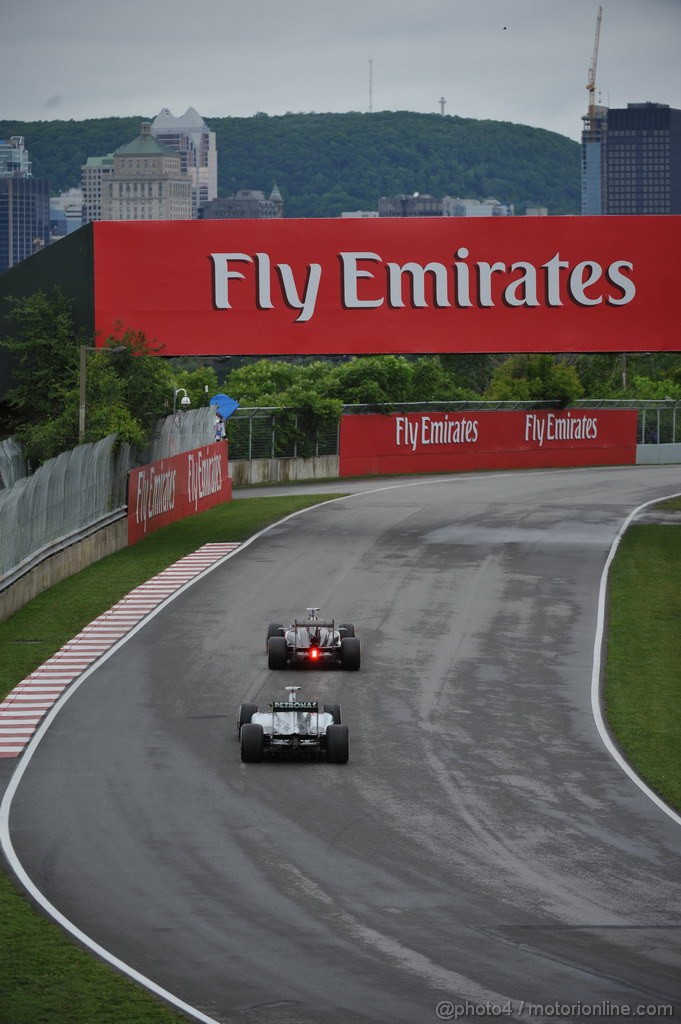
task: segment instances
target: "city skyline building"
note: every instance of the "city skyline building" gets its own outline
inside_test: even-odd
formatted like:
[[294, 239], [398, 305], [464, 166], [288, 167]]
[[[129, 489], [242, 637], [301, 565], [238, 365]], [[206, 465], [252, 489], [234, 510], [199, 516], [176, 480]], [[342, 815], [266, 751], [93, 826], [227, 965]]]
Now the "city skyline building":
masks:
[[610, 108], [607, 112], [607, 126], [602, 157], [603, 179], [603, 213], [607, 215], [660, 215], [681, 213], [681, 111], [660, 103], [628, 103], [626, 108]]
[[83, 196], [82, 223], [85, 224], [102, 219], [102, 192], [104, 179], [113, 174], [114, 170], [114, 159], [112, 153], [105, 156], [97, 157], [88, 157], [86, 163], [81, 169], [81, 188]]
[[245, 189], [238, 190], [235, 195], [227, 197], [218, 197], [204, 204], [199, 208], [198, 215], [199, 219], [260, 219], [265, 218], [274, 219], [283, 218], [284, 200], [278, 187], [275, 183], [268, 199], [263, 191], [259, 190]]
[[83, 206], [83, 194], [81, 188], [72, 188], [50, 199], [50, 241], [52, 242], [68, 235], [82, 226]]
[[601, 215], [603, 211], [603, 171], [604, 151], [607, 128], [607, 108], [601, 104], [589, 106], [589, 112], [582, 118], [583, 126], [581, 141], [581, 215]]
[[582, 215], [653, 215], [681, 213], [681, 111], [664, 104], [649, 102], [629, 103], [626, 108], [607, 108], [601, 105], [591, 107], [585, 117], [581, 145], [581, 163]]
[[514, 216], [514, 208], [512, 204], [503, 204], [494, 198], [489, 197], [484, 200], [446, 196], [438, 198], [428, 194], [413, 193], [382, 197], [378, 201], [378, 217], [483, 217]]
[[23, 136], [15, 136], [8, 140], [0, 140], [0, 274], [49, 245], [50, 231], [49, 182], [45, 179], [37, 179], [32, 176], [29, 154]]
[[13, 136], [8, 140], [0, 140], [0, 176], [7, 176], [30, 177], [32, 173], [28, 150], [25, 148], [24, 136]]
[[181, 161], [181, 171], [192, 179], [193, 217], [197, 216], [200, 207], [217, 198], [218, 192], [218, 164], [216, 144], [216, 133], [210, 130], [203, 119], [193, 107], [189, 107], [183, 116], [174, 117], [168, 108], [163, 108], [151, 123], [151, 135], [168, 148], [179, 154]]
[[150, 122], [146, 121], [141, 124], [140, 134], [131, 142], [118, 148], [113, 155], [113, 171], [102, 178], [101, 219], [107, 221], [129, 221], [192, 220], [192, 182], [190, 176], [181, 172], [181, 155], [172, 151], [152, 136]]

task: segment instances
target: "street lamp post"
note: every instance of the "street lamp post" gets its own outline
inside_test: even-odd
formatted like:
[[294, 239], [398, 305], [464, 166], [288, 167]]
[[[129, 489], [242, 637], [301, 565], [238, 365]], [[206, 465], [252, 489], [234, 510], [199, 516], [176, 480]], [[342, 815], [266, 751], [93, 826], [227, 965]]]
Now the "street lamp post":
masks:
[[92, 346], [80, 345], [79, 389], [79, 444], [83, 444], [85, 432], [86, 404], [87, 355], [89, 351], [100, 352], [105, 352], [109, 354], [113, 354], [122, 352], [126, 350], [126, 346], [118, 346], [110, 348], [99, 348]]

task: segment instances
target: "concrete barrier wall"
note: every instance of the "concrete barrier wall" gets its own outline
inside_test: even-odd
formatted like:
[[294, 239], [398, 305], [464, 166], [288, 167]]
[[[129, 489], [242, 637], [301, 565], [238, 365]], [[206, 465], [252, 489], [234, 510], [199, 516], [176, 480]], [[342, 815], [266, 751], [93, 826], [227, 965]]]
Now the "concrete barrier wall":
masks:
[[681, 444], [646, 444], [637, 446], [636, 465], [652, 465], [675, 464], [681, 463]]
[[99, 560], [127, 546], [127, 519], [123, 518], [87, 537], [75, 542], [46, 558], [22, 576], [12, 585], [0, 592], [0, 621], [7, 619], [36, 596], [62, 580], [78, 572]]
[[284, 458], [280, 459], [258, 459], [229, 461], [229, 471], [234, 487], [276, 483], [293, 482], [318, 479], [339, 478], [339, 458], [336, 454], [305, 459]]

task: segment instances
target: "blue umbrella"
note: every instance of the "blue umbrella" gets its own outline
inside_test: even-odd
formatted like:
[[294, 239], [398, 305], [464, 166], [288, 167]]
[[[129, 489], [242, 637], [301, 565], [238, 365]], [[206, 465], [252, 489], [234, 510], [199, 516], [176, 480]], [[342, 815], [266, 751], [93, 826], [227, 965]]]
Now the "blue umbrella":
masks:
[[214, 396], [210, 399], [210, 406], [216, 406], [219, 414], [225, 421], [231, 416], [239, 406], [239, 402], [221, 393]]

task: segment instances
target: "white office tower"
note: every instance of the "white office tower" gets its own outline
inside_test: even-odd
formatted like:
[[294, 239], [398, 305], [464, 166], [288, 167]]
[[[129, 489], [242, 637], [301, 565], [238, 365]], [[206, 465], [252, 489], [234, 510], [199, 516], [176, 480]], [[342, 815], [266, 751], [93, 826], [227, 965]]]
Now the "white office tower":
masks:
[[215, 132], [209, 130], [203, 119], [191, 106], [182, 117], [174, 117], [168, 108], [164, 108], [154, 119], [151, 126], [151, 133], [159, 142], [180, 155], [182, 172], [189, 175], [192, 181], [193, 217], [196, 217], [199, 207], [217, 197], [217, 156]]

